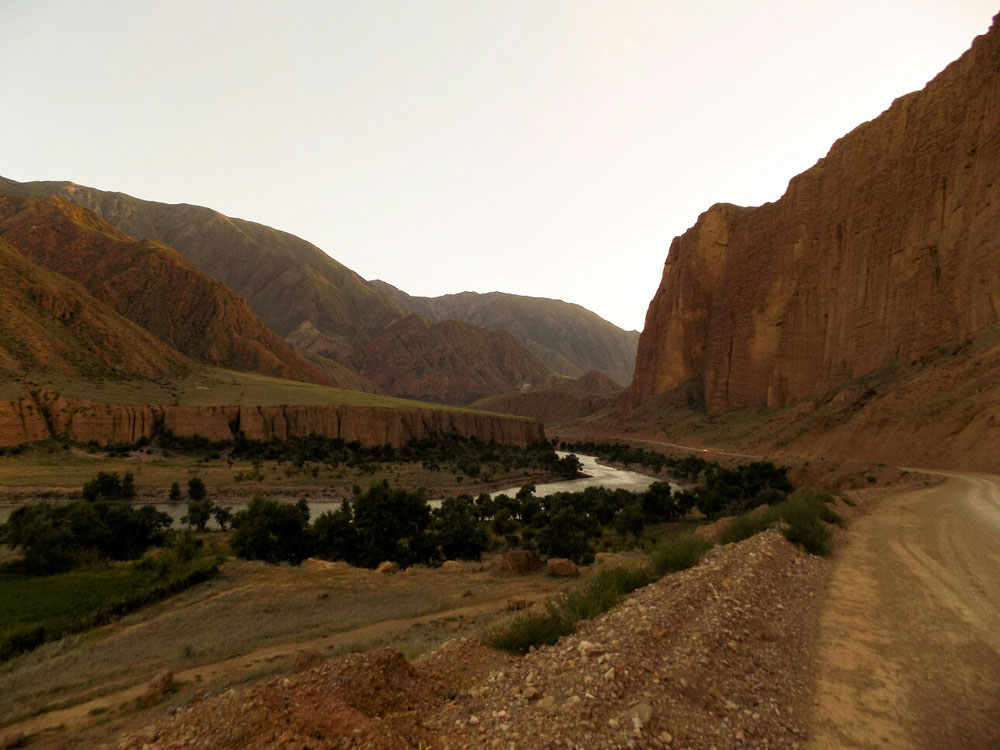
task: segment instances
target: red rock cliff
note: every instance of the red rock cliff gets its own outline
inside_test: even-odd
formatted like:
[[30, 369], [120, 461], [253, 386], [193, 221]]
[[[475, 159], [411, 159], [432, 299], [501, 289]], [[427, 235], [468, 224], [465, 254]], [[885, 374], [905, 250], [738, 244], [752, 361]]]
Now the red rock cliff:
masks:
[[249, 438], [265, 440], [317, 434], [371, 445], [390, 444], [399, 448], [410, 439], [454, 431], [464, 436], [522, 446], [545, 439], [542, 423], [535, 420], [466, 411], [438, 409], [315, 405], [262, 407], [248, 406], [172, 406], [107, 404], [67, 398], [53, 394], [41, 393], [34, 396], [0, 402], [0, 446], [9, 446], [54, 437], [81, 442], [95, 441], [100, 444], [130, 443], [168, 429], [180, 436], [201, 435], [213, 440], [228, 440], [241, 431]]
[[918, 92], [897, 99], [885, 113], [841, 138], [815, 166], [793, 179], [781, 200], [752, 209], [718, 204], [700, 216], [694, 226], [672, 242], [658, 290], [650, 305], [639, 346], [635, 377], [624, 403], [634, 407], [690, 380], [711, 413], [760, 404], [776, 407], [825, 391], [892, 362], [908, 363], [935, 346], [996, 324], [1000, 307], [1000, 59], [1000, 15], [987, 34], [976, 39], [971, 49]]

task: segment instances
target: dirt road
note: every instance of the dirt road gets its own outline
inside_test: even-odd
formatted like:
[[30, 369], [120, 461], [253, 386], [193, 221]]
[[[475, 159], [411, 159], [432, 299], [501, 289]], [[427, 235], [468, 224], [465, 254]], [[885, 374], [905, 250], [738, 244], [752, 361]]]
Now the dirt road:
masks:
[[945, 483], [928, 489], [900, 492], [884, 498], [871, 512], [852, 522], [845, 547], [839, 551], [822, 620], [821, 648], [818, 657], [818, 685], [811, 747], [818, 748], [926, 748], [934, 750], [1000, 748], [1000, 479], [980, 475], [948, 474]]

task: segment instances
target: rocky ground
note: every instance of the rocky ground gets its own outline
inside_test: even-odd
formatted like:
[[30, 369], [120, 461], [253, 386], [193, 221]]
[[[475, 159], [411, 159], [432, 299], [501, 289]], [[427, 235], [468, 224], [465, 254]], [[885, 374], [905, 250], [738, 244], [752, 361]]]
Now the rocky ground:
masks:
[[112, 745], [123, 750], [162, 750], [186, 747], [223, 748], [425, 748], [435, 750], [466, 748], [793, 748], [803, 746], [812, 695], [811, 656], [815, 651], [820, 596], [831, 568], [828, 561], [806, 555], [773, 530], [738, 544], [713, 549], [696, 568], [669, 576], [632, 594], [618, 608], [580, 626], [578, 633], [520, 658], [494, 651], [471, 639], [457, 639], [412, 664], [390, 650], [348, 656], [264, 684], [205, 698]]

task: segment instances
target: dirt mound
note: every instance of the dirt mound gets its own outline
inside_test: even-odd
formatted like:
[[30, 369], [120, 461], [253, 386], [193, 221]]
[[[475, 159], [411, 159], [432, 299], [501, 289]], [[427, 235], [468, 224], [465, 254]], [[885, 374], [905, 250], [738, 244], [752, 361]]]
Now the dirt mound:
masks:
[[581, 625], [578, 633], [519, 659], [466, 640], [451, 641], [429, 657], [410, 665], [398, 653], [388, 650], [346, 657], [293, 677], [277, 679], [239, 693], [231, 691], [169, 716], [142, 734], [121, 740], [115, 747], [131, 750], [176, 748], [187, 744], [206, 747], [415, 748], [422, 742], [433, 748], [668, 747], [795, 747], [803, 744], [809, 693], [808, 657], [816, 639], [817, 603], [812, 594], [824, 581], [829, 563], [803, 554], [773, 530], [741, 543], [715, 549], [695, 568], [666, 578], [633, 594], [617, 609]]

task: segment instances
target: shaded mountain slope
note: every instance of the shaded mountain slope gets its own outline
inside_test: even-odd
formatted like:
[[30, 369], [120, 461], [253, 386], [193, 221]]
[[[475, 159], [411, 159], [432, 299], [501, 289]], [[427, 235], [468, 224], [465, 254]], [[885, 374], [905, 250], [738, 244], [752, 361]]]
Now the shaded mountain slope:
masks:
[[174, 349], [203, 362], [297, 380], [324, 383], [326, 378], [294, 352], [290, 345], [265, 326], [235, 293], [191, 264], [170, 247], [151, 240], [136, 241], [85, 208], [59, 198], [40, 200], [0, 195], [0, 236], [33, 262], [76, 281], [122, 315], [139, 324]]
[[533, 351], [554, 371], [572, 377], [578, 377], [591, 370], [601, 371], [618, 382], [629, 383], [633, 375], [639, 332], [625, 331], [579, 305], [557, 300], [494, 292], [483, 294], [467, 292], [431, 298], [411, 296], [382, 280], [372, 283], [404, 308], [434, 321], [459, 320], [490, 329], [506, 330]]
[[177, 376], [186, 371], [191, 363], [140, 326], [122, 317], [108, 305], [96, 299], [78, 284], [63, 276], [34, 264], [4, 240], [0, 239], [0, 376], [20, 380], [42, 373], [92, 378], [157, 378]]
[[491, 331], [453, 320], [433, 324], [418, 315], [409, 315], [369, 342], [359, 357], [359, 368], [363, 376], [376, 383], [388, 394], [405, 397], [421, 397], [448, 403], [466, 404], [487, 395], [505, 392], [542, 380], [550, 373], [544, 363], [505, 331]]
[[635, 378], [626, 403], [634, 407], [687, 383], [692, 398], [714, 413], [756, 405], [779, 407], [834, 389], [852, 379], [894, 363], [907, 366], [943, 342], [959, 339], [997, 323], [1000, 306], [1000, 69], [1000, 30], [995, 20], [992, 29], [921, 91], [897, 99], [882, 115], [839, 140], [815, 166], [791, 180], [782, 199], [753, 209], [717, 204], [699, 217], [696, 225], [672, 242], [659, 288], [649, 308], [639, 348]]
[[564, 376], [553, 375], [537, 386], [520, 391], [482, 399], [472, 405], [477, 408], [539, 419], [548, 424], [573, 421], [592, 415], [613, 405], [624, 388], [599, 371], [591, 371], [580, 378], [568, 378]]

